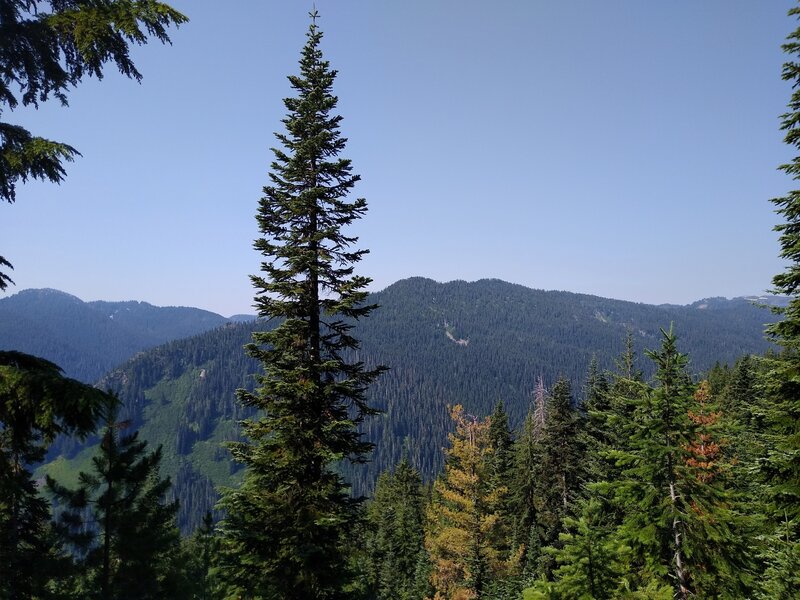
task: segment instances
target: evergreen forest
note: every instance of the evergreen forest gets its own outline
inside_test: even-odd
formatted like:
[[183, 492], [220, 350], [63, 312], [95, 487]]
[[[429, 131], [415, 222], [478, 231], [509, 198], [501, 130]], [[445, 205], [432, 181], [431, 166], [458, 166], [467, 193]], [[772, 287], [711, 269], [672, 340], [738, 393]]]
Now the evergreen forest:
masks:
[[[367, 200], [353, 195], [360, 178], [347, 156], [334, 87], [337, 74], [323, 55], [323, 35], [314, 9], [272, 153], [268, 177], [256, 206], [258, 272], [251, 274], [257, 320], [236, 322], [182, 308], [163, 313], [138, 304], [94, 303], [90, 310], [67, 298], [75, 328], [98, 333], [70, 343], [98, 354], [111, 347], [131, 358], [92, 385], [94, 359], [72, 362], [67, 373], [52, 357], [71, 354], [66, 344], [37, 329], [41, 349], [0, 350], [0, 599], [500, 600], [505, 599], [792, 599], [800, 597], [800, 190], [772, 200], [781, 222], [776, 229], [786, 269], [775, 276], [771, 308], [715, 298], [685, 307], [652, 307], [575, 294], [530, 290], [495, 280], [444, 284], [413, 277], [372, 295], [357, 266], [366, 253], [351, 227], [367, 215]], [[128, 48], [154, 41], [170, 43], [169, 30], [187, 22], [186, 16], [156, 0], [0, 0], [0, 117], [19, 106], [66, 99], [85, 77], [113, 67], [129, 78], [140, 79]], [[0, 121], [0, 198], [13, 204], [17, 186], [33, 178], [58, 183], [77, 149]], [[782, 120], [784, 140], [799, 155], [779, 169], [794, 180], [800, 179], [800, 27], [786, 39], [783, 76], [795, 89]], [[0, 290], [12, 285], [10, 260], [0, 256]], [[119, 314], [113, 326], [96, 315]], [[24, 329], [26, 316], [5, 329]]]

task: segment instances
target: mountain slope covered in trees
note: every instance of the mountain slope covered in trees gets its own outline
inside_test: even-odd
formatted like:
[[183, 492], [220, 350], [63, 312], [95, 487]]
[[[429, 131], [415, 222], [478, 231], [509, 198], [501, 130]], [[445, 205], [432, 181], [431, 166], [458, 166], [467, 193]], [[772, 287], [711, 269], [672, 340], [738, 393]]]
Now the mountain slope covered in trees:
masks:
[[140, 351], [173, 340], [188, 337], [228, 322], [226, 318], [213, 312], [187, 307], [157, 307], [145, 302], [109, 302], [103, 301], [85, 302], [72, 295], [52, 289], [29, 289], [0, 300], [0, 348], [17, 350], [45, 358], [59, 365], [67, 376], [89, 383], [95, 383], [102, 375]]
[[[405, 447], [411, 462], [428, 478], [439, 471], [450, 420], [447, 405], [462, 404], [468, 413], [488, 415], [499, 399], [504, 401], [513, 427], [517, 427], [527, 413], [538, 376], [550, 387], [562, 374], [573, 381], [578, 394], [593, 355], [601, 368], [611, 368], [623, 350], [626, 333], [632, 332], [636, 351], [657, 347], [661, 329], [673, 323], [682, 347], [693, 358], [689, 370], [696, 374], [707, 371], [718, 361], [733, 363], [741, 355], [770, 349], [763, 335], [764, 323], [772, 319], [771, 313], [744, 299], [702, 301], [686, 306], [653, 306], [571, 293], [535, 290], [497, 280], [439, 283], [419, 277], [400, 281], [369, 298], [381, 307], [357, 327], [356, 335], [363, 341], [359, 357], [369, 365], [387, 364], [391, 368], [370, 389], [370, 402], [384, 413], [365, 422], [364, 434], [377, 445], [367, 468], [351, 473], [357, 493], [370, 492], [377, 474], [398, 461]], [[199, 524], [204, 510], [215, 502], [214, 486], [228, 484], [234, 468], [220, 442], [237, 439], [236, 421], [245, 416], [233, 393], [239, 387], [252, 388], [258, 365], [244, 354], [243, 346], [249, 342], [254, 323], [231, 323], [188, 339], [171, 342], [136, 356], [104, 378], [100, 385], [119, 392], [127, 413], [142, 430], [143, 439], [164, 446], [163, 472], [172, 475], [182, 504], [181, 523], [185, 528]], [[62, 474], [84, 464], [89, 454], [76, 446], [62, 447], [63, 456], [48, 467]]]

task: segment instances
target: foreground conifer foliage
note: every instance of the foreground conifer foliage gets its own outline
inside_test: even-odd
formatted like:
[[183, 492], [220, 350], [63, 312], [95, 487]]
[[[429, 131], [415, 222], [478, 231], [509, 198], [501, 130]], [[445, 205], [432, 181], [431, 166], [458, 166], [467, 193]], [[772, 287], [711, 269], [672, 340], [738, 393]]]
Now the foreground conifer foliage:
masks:
[[243, 406], [259, 410], [257, 416], [242, 423], [242, 431], [249, 441], [230, 445], [233, 457], [247, 466], [242, 486], [225, 494], [221, 505], [227, 514], [223, 527], [227, 555], [223, 568], [232, 584], [247, 598], [342, 598], [351, 577], [346, 563], [345, 536], [359, 519], [359, 503], [335, 468], [338, 461], [363, 462], [372, 445], [362, 439], [357, 428], [364, 418], [374, 413], [365, 400], [366, 387], [382, 372], [351, 358], [360, 345], [349, 333], [355, 320], [367, 316], [374, 307], [365, 305], [367, 278], [354, 275], [354, 266], [366, 251], [351, 248], [357, 239], [347, 236], [343, 230], [367, 211], [365, 199], [345, 200], [360, 177], [352, 173], [349, 159], [338, 158], [346, 143], [339, 131], [340, 117], [333, 114], [338, 99], [331, 92], [336, 73], [323, 58], [319, 45], [322, 37], [314, 14], [300, 62], [300, 75], [288, 77], [296, 96], [286, 99], [285, 133], [275, 134], [283, 148], [274, 150], [275, 157], [257, 216], [261, 236], [254, 246], [263, 255], [262, 274], [251, 277], [257, 292], [255, 302], [260, 318], [281, 320], [274, 330], [256, 333], [246, 352], [261, 362], [264, 371], [254, 392], [239, 390], [238, 397]]
[[116, 420], [117, 406], [108, 407], [98, 455], [92, 459], [92, 471], [79, 473], [79, 487], [71, 489], [47, 477], [47, 487], [62, 507], [56, 525], [56, 531], [77, 556], [77, 575], [72, 581], [76, 595], [107, 600], [128, 598], [153, 599], [177, 596], [181, 586], [174, 563], [179, 552], [179, 537], [174, 518], [178, 508], [177, 501], [168, 502], [166, 497], [171, 485], [169, 478], [160, 478], [161, 447], [147, 454], [147, 443], [138, 439], [138, 432], [128, 432], [130, 422]]
[[[88, 75], [101, 79], [107, 63], [114, 63], [122, 75], [139, 80], [143, 78], [130, 57], [130, 45], [142, 45], [152, 38], [165, 43], [170, 43], [168, 27], [187, 22], [186, 17], [166, 4], [153, 0], [0, 0], [0, 116], [20, 105], [37, 107], [54, 96], [62, 105], [67, 105], [69, 92]], [[66, 174], [65, 163], [72, 161], [79, 152], [70, 145], [34, 135], [24, 127], [0, 120], [0, 201], [13, 203], [16, 199], [17, 182], [36, 179], [59, 183]], [[4, 290], [12, 281], [4, 268], [13, 269], [9, 261], [0, 256], [0, 290]]]
[[48, 583], [63, 567], [64, 557], [49, 522], [49, 505], [38, 492], [30, 466], [44, 459], [49, 444], [60, 434], [70, 434], [84, 437], [94, 430], [110, 398], [99, 390], [63, 376], [61, 369], [49, 361], [17, 352], [0, 352], [0, 598], [12, 599], [38, 597], [46, 593]]
[[[518, 459], [500, 487], [496, 482], [497, 447], [488, 440], [495, 420], [506, 422], [501, 411], [483, 419], [465, 415], [461, 406], [452, 410], [455, 426], [444, 472], [435, 483], [424, 528], [431, 589], [427, 591], [416, 582], [401, 589], [405, 597], [443, 599], [564, 598], [734, 598], [769, 597], [779, 580], [763, 566], [774, 559], [774, 570], [783, 569], [782, 585], [793, 593], [775, 596], [790, 598], [798, 591], [786, 570], [794, 563], [786, 553], [764, 561], [771, 544], [762, 501], [772, 493], [768, 479], [751, 480], [770, 448], [740, 450], [752, 437], [769, 435], [769, 428], [731, 418], [722, 407], [740, 405], [754, 399], [740, 397], [739, 367], [715, 375], [720, 397], [715, 396], [708, 381], [693, 382], [686, 369], [688, 357], [679, 352], [676, 334], [664, 331], [662, 347], [647, 354], [658, 370], [651, 385], [640, 380], [635, 357], [629, 349], [619, 362], [619, 372], [600, 375], [593, 368], [581, 402], [572, 403], [569, 383], [560, 379], [550, 391], [538, 389], [529, 414], [511, 442], [509, 452]], [[764, 360], [746, 356], [740, 363], [761, 365], [754, 378], [764, 381], [771, 375]], [[386, 538], [396, 534], [384, 518], [371, 524]], [[380, 504], [385, 513], [392, 502], [381, 487]], [[407, 566], [405, 582], [413, 581]], [[747, 472], [751, 482], [739, 480]], [[750, 405], [758, 413], [763, 405]]]
[[[768, 507], [773, 527], [767, 551], [770, 584], [769, 593], [774, 597], [791, 597], [800, 585], [797, 568], [800, 564], [800, 190], [792, 190], [784, 197], [773, 199], [778, 213], [785, 221], [775, 228], [780, 234], [781, 257], [789, 261], [785, 271], [775, 276], [773, 281], [776, 291], [790, 296], [791, 300], [787, 308], [782, 311], [782, 320], [768, 328], [768, 332], [784, 347], [784, 352], [778, 359], [770, 361], [770, 375], [765, 383], [772, 403], [765, 417], [771, 426], [770, 453], [762, 462], [762, 471], [769, 483]], [[791, 58], [783, 66], [783, 79], [792, 83], [793, 91], [787, 112], [782, 117], [782, 129], [786, 131], [784, 142], [800, 150], [800, 27], [787, 37], [783, 49]], [[795, 156], [792, 161], [779, 167], [795, 180], [800, 179], [800, 156]], [[800, 6], [789, 11], [790, 16], [800, 19]]]

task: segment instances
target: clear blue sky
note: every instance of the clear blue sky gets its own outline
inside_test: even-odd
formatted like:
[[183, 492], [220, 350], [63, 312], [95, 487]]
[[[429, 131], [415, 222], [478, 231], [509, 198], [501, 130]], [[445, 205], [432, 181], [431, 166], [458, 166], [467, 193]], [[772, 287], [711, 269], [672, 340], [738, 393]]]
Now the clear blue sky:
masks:
[[[777, 127], [791, 90], [780, 78], [782, 41], [797, 25], [785, 15], [794, 3], [787, 0], [560, 1], [506, 0], [318, 0], [324, 53], [340, 74], [335, 85], [348, 156], [363, 179], [357, 190], [371, 209], [354, 231], [371, 253], [358, 267], [380, 289], [403, 277], [422, 275], [442, 281], [494, 277], [536, 288], [566, 290], [651, 303], [687, 303], [706, 296], [761, 293], [781, 268], [771, 198], [784, 193], [794, 183], [775, 168], [792, 156]], [[144, 79], [140, 85], [109, 70], [103, 82], [87, 81], [72, 93], [68, 109], [54, 103], [2, 115], [40, 135], [71, 143], [82, 152], [62, 185], [34, 183], [20, 187], [16, 205], [0, 205], [0, 251], [15, 264], [13, 293], [27, 287], [54, 287], [88, 300], [138, 299], [161, 305], [194, 305], [226, 314], [251, 311], [253, 291], [247, 275], [258, 270], [255, 214], [289, 88], [285, 75], [296, 72], [312, 2], [277, 0], [173, 0], [192, 20], [173, 34], [173, 47], [151, 44], [134, 52]]]

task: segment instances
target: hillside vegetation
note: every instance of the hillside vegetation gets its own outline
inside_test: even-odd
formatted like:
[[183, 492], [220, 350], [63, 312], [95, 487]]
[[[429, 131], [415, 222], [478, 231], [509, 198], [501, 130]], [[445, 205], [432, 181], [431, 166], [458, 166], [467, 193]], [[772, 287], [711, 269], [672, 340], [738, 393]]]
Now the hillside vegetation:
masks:
[[[520, 425], [531, 404], [537, 379], [541, 376], [548, 387], [563, 375], [580, 391], [593, 355], [602, 369], [612, 369], [615, 358], [623, 352], [626, 334], [631, 331], [637, 353], [659, 346], [660, 327], [673, 323], [683, 348], [692, 356], [691, 371], [699, 375], [719, 361], [732, 364], [740, 355], [765, 352], [770, 346], [763, 336], [764, 323], [773, 315], [743, 299], [706, 301], [686, 306], [653, 306], [565, 292], [535, 290], [497, 280], [439, 283], [419, 277], [398, 282], [369, 298], [381, 307], [356, 327], [362, 343], [360, 358], [370, 364], [392, 365], [370, 390], [370, 402], [383, 413], [364, 422], [363, 432], [377, 446], [367, 467], [347, 472], [357, 494], [370, 493], [379, 473], [397, 462], [404, 451], [427, 480], [442, 469], [442, 453], [451, 425], [447, 406], [461, 404], [472, 414], [489, 414], [499, 399], [504, 402], [513, 428]], [[99, 386], [119, 392], [127, 413], [152, 445], [164, 445], [164, 472], [172, 476], [181, 505], [180, 524], [185, 531], [198, 525], [204, 513], [216, 502], [215, 486], [229, 483], [236, 466], [219, 442], [237, 439], [236, 422], [248, 414], [235, 400], [234, 391], [241, 387], [252, 389], [258, 365], [243, 352], [254, 327], [265, 328], [264, 322], [228, 324], [195, 337], [171, 342], [138, 355], [103, 378]], [[64, 440], [51, 455], [63, 454], [56, 464], [63, 471], [74, 456], [76, 467], [88, 456], [72, 440]], [[459, 344], [448, 338], [449, 333], [470, 343]]]

